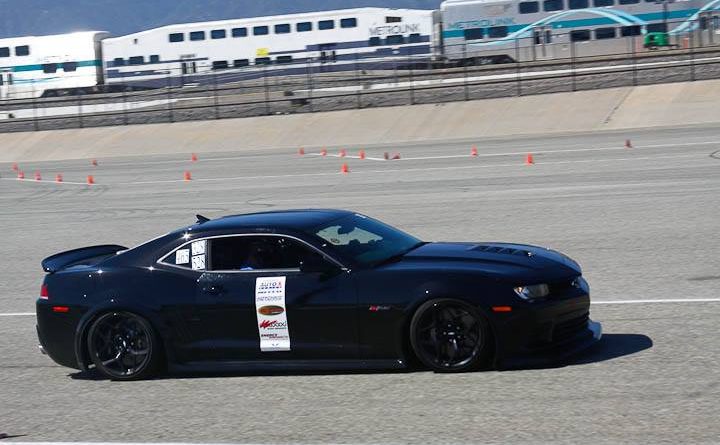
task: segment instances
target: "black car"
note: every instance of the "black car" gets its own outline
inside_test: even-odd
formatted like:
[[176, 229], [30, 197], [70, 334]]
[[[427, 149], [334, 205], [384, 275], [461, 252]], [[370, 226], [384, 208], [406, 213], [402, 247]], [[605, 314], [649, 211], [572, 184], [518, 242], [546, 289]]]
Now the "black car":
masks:
[[560, 360], [598, 341], [602, 327], [589, 319], [589, 288], [577, 263], [562, 254], [545, 248], [503, 243], [427, 243], [364, 215], [340, 210], [292, 210], [230, 216], [213, 220], [198, 216], [198, 222], [131, 249], [114, 245], [90, 247], [53, 255], [41, 262], [46, 274], [37, 305], [37, 328], [42, 350], [60, 365], [83, 370], [94, 368], [111, 379], [124, 380], [146, 378], [168, 368], [176, 370], [258, 370], [403, 368], [415, 363], [441, 373], [543, 364]]

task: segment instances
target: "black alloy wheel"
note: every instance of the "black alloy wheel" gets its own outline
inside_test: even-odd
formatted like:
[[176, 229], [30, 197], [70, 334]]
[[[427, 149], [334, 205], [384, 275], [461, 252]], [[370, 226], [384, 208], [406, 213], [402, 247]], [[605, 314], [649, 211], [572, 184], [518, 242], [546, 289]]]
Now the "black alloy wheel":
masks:
[[92, 361], [98, 371], [107, 377], [114, 380], [134, 380], [146, 378], [152, 376], [158, 369], [161, 358], [160, 343], [151, 325], [143, 318], [135, 314], [127, 312], [110, 312], [102, 315], [93, 322], [88, 333], [88, 350]]
[[420, 306], [413, 317], [410, 328], [410, 338], [413, 349], [418, 359], [426, 366], [436, 372], [460, 372], [477, 370], [488, 366], [490, 362], [492, 349], [490, 329], [483, 315], [475, 308], [466, 302], [454, 299], [439, 299], [429, 301]]

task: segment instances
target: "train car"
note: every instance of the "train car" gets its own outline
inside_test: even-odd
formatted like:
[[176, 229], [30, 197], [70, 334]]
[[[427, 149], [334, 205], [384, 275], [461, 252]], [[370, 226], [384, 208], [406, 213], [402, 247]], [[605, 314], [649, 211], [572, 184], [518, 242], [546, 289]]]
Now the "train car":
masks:
[[129, 85], [166, 86], [208, 81], [212, 73], [222, 70], [221, 82], [246, 79], [254, 75], [306, 73], [308, 65], [317, 66], [323, 72], [341, 71], [360, 67], [380, 67], [391, 58], [401, 59], [410, 56], [430, 56], [433, 31], [433, 11], [423, 10], [374, 8], [360, 8], [343, 10], [185, 24], [170, 25], [121, 37], [107, 39], [103, 42], [105, 78], [109, 84], [118, 83]]
[[17, 99], [66, 94], [73, 91], [90, 92], [103, 82], [101, 42], [109, 34], [101, 31], [89, 31], [61, 35], [33, 36], [0, 39], [0, 99]]
[[645, 50], [643, 36], [654, 32], [674, 36], [674, 46], [681, 46], [682, 40], [694, 31], [699, 39], [711, 39], [717, 28], [717, 1], [695, 0], [658, 1], [654, 0], [447, 0], [441, 4], [443, 55], [447, 60], [468, 63], [545, 60], [602, 55]]

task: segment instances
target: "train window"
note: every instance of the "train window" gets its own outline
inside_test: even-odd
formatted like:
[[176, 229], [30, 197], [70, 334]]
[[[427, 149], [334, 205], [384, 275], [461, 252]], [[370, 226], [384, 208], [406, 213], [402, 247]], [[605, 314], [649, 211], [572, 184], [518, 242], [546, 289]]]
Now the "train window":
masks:
[[292, 63], [293, 61], [293, 57], [289, 55], [285, 56], [279, 56], [276, 58], [276, 62], [279, 64]]
[[144, 56], [132, 56], [134, 57], [130, 57], [128, 60], [129, 65], [142, 65], [144, 62]]
[[227, 69], [229, 65], [228, 66], [228, 62], [223, 60], [224, 61], [213, 61], [212, 64], [212, 69], [214, 70], [218, 70]]
[[617, 2], [621, 5], [635, 4], [640, 3], [640, 0], [620, 0]]
[[381, 46], [382, 43], [380, 37], [371, 37], [368, 42], [368, 45], [372, 47], [375, 46]]
[[341, 24], [341, 28], [353, 28], [357, 27], [357, 19], [355, 18], [344, 18], [346, 19], [341, 19], [340, 24]]
[[616, 37], [616, 29], [612, 27], [607, 27], [609, 28], [599, 28], [595, 29], [595, 40], [611, 39]]
[[569, 1], [568, 5], [569, 9], [584, 9], [589, 7], [589, 0], [569, 0]]
[[125, 65], [125, 61], [124, 58], [115, 58], [113, 61], [113, 66], [116, 67], [124, 66]]
[[47, 74], [52, 74], [57, 72], [57, 64], [53, 63], [49, 64], [44, 64], [42, 65], [43, 69], [43, 72]]
[[226, 30], [222, 29], [218, 29], [220, 30], [212, 30], [211, 33], [211, 39], [225, 39], [226, 37]]
[[169, 42], [175, 43], [178, 42], [183, 42], [185, 37], [184, 38], [184, 33], [172, 33], [170, 34], [169, 35]]
[[308, 32], [313, 30], [312, 22], [301, 22], [296, 24], [296, 31], [299, 32]]
[[271, 63], [271, 59], [268, 57], [260, 57], [255, 59], [255, 64], [258, 65], [268, 65]]
[[402, 22], [402, 17], [392, 16], [386, 16], [385, 20], [387, 24], [388, 23], [398, 23]]
[[150, 63], [159, 63], [160, 61], [160, 56], [158, 55], [151, 55], [149, 58]]
[[484, 37], [484, 29], [482, 28], [469, 28], [471, 29], [466, 29], [464, 30], [464, 34], [465, 40], [476, 40], [483, 39]]
[[247, 32], [247, 28], [234, 28], [231, 30], [232, 36], [232, 37], [236, 38], [243, 37], [247, 37], [248, 33]]
[[590, 31], [588, 30], [574, 30], [570, 32], [570, 37], [571, 41], [575, 42], [578, 41], [586, 41], [590, 40]]
[[386, 37], [386, 45], [399, 45], [404, 43], [404, 39], [403, 35], [391, 35]]
[[249, 66], [249, 60], [247, 59], [237, 59], [233, 61], [233, 66], [237, 68], [238, 67], [244, 67]]
[[523, 2], [519, 3], [518, 10], [519, 8], [519, 13], [522, 14], [537, 13], [539, 10], [539, 2], [535, 1], [530, 1], [528, 2]]
[[543, 7], [544, 11], [548, 12], [561, 10], [564, 9], [563, 0], [545, 0], [543, 3]]
[[621, 28], [621, 36], [624, 37], [637, 36], [641, 34], [641, 26], [639, 25], [633, 25], [631, 26], [625, 26]]
[[409, 43], [418, 43], [422, 42], [422, 38], [420, 34], [416, 33], [414, 33], [409, 35], [408, 40]]
[[10, 57], [10, 48], [6, 47], [0, 47], [0, 57]]
[[204, 31], [192, 31], [194, 32], [190, 32], [190, 41], [200, 41], [205, 40], [206, 36]]
[[593, 3], [594, 7], [604, 7], [613, 6], [614, 2], [614, 0], [593, 0]]
[[268, 35], [269, 33], [269, 27], [267, 26], [255, 26], [253, 29], [253, 35], [257, 36], [262, 35]]
[[31, 53], [30, 52], [29, 46], [25, 45], [21, 46], [19, 46], [15, 47], [15, 55], [18, 56], [27, 56]]
[[646, 28], [648, 33], [656, 32], [660, 32], [663, 33], [667, 32], [667, 25], [668, 24], [660, 22], [662, 23], [658, 23], [648, 24]]
[[275, 34], [286, 34], [291, 32], [291, 29], [289, 24], [279, 24], [274, 27]]
[[508, 34], [508, 30], [507, 26], [495, 26], [497, 27], [492, 27], [488, 28], [488, 37], [491, 38], [499, 38], [506, 37]]
[[334, 29], [335, 25], [334, 20], [323, 20], [318, 23], [318, 28], [321, 30], [327, 30]]
[[706, 16], [700, 16], [699, 21], [699, 28], [703, 30], [707, 30], [708, 28], [708, 20]]
[[78, 67], [78, 63], [76, 62], [64, 62], [63, 64], [62, 62], [62, 67], [63, 71], [68, 72], [74, 72], [76, 71]]

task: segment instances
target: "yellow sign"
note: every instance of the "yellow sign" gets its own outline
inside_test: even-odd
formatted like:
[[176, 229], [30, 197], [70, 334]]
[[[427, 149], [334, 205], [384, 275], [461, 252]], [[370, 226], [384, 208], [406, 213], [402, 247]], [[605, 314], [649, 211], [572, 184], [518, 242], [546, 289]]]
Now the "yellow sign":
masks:
[[269, 49], [267, 48], [258, 48], [256, 51], [256, 56], [259, 57], [265, 57], [269, 56]]

